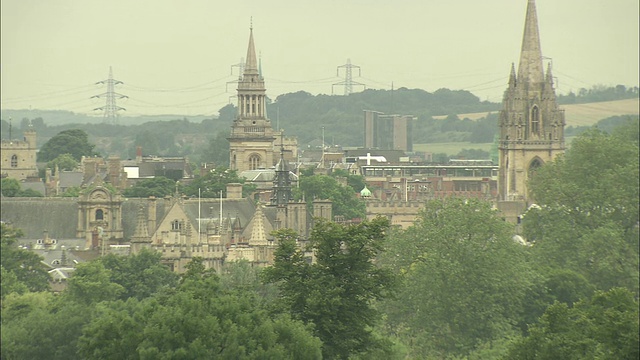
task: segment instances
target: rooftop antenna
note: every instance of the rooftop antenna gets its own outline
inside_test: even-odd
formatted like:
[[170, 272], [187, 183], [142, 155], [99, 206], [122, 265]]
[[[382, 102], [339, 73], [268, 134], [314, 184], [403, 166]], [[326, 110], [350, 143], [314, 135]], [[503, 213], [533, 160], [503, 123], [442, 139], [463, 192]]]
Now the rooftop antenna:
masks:
[[322, 150], [321, 161], [319, 165], [318, 166], [319, 169], [321, 165], [323, 169], [324, 167], [325, 148], [325, 131], [324, 133], [325, 128], [326, 127], [322, 126]]

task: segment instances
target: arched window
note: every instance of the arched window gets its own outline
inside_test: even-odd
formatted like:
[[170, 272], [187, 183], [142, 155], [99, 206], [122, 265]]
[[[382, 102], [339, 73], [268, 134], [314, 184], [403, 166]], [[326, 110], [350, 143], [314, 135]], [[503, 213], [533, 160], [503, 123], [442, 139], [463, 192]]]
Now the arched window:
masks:
[[171, 228], [173, 231], [177, 231], [180, 230], [180, 222], [178, 220], [174, 220], [171, 224]]
[[261, 158], [258, 154], [254, 154], [249, 157], [249, 169], [252, 170], [256, 170], [260, 168], [261, 162]]
[[537, 105], [534, 105], [531, 110], [531, 133], [534, 134], [539, 135], [540, 133], [540, 116], [539, 109]]
[[534, 175], [538, 168], [539, 168], [543, 165], [543, 161], [539, 158], [536, 157], [536, 158], [532, 160], [529, 166], [528, 171], [528, 175], [530, 179], [533, 175]]
[[15, 155], [12, 155], [11, 160], [11, 166], [12, 168], [16, 168], [18, 165], [18, 159], [17, 155], [13, 154]]
[[95, 213], [95, 219], [96, 221], [103, 220], [104, 218], [104, 213], [102, 209], [97, 209]]

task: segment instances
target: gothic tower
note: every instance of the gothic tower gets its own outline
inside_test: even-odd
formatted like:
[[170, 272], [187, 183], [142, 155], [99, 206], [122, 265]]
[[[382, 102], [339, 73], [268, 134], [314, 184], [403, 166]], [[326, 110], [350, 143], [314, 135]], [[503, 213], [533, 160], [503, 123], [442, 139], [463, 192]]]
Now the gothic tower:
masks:
[[531, 200], [527, 186], [528, 179], [534, 170], [564, 152], [564, 128], [565, 124], [564, 111], [558, 108], [551, 70], [551, 62], [544, 73], [535, 3], [535, 0], [528, 0], [520, 60], [517, 73], [512, 63], [507, 91], [505, 91], [499, 120], [500, 134], [499, 147], [499, 177], [498, 182], [499, 202], [515, 202], [523, 204], [517, 208], [525, 207]]
[[246, 170], [253, 170], [261, 168], [270, 168], [273, 164], [273, 151], [274, 133], [270, 121], [266, 115], [266, 99], [264, 79], [260, 73], [255, 49], [252, 28], [251, 28], [244, 72], [239, 80], [237, 91], [238, 103], [238, 114], [232, 125], [231, 135], [228, 139], [230, 144], [230, 168], [240, 173]]
[[288, 164], [284, 157], [284, 135], [281, 131], [281, 144], [280, 159], [275, 168], [275, 177], [273, 183], [273, 188], [271, 200], [271, 205], [284, 206], [288, 205], [290, 201], [292, 201], [291, 185], [290, 172]]

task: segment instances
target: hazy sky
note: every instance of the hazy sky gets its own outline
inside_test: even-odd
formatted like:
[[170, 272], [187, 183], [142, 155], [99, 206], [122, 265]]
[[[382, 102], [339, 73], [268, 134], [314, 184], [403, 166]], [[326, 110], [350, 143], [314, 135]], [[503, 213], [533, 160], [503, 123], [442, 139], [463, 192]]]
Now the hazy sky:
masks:
[[[231, 67], [246, 56], [250, 22], [252, 16], [256, 49], [261, 55], [268, 96], [274, 99], [281, 94], [302, 90], [315, 94], [344, 94], [344, 87], [331, 85], [344, 81], [345, 70], [336, 68], [348, 61], [360, 67], [361, 76], [353, 69], [353, 79], [369, 88], [388, 89], [395, 87], [421, 88], [431, 92], [443, 87], [469, 90], [484, 100], [501, 101], [512, 61], [518, 63], [527, 0], [342, 0], [338, 1], [282, 0], [261, 1], [193, 0], [103, 0], [1, 0], [1, 97], [3, 109], [60, 109], [99, 115], [91, 109], [105, 104], [105, 99], [88, 99], [93, 95], [104, 93], [107, 88], [94, 83], [108, 77], [109, 66], [113, 66], [114, 78], [125, 83], [115, 90], [130, 97], [117, 102], [128, 110], [122, 115], [160, 114], [213, 115], [234, 96], [238, 69]], [[563, 93], [598, 84], [636, 86], [639, 82], [639, 0], [536, 0], [543, 55], [552, 59], [558, 93]]]

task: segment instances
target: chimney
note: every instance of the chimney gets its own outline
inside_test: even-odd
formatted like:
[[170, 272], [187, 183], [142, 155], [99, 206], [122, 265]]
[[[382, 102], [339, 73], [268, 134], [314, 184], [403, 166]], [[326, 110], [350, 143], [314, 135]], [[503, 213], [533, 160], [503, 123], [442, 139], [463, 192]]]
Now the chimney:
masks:
[[156, 213], [156, 200], [155, 196], [150, 196], [148, 200], [149, 200], [148, 205], [148, 215], [147, 226], [149, 234], [150, 235], [154, 234], [156, 229], [156, 220], [157, 222]]
[[242, 184], [238, 183], [228, 183], [226, 187], [227, 194], [226, 195], [227, 199], [242, 199]]
[[141, 146], [137, 146], [136, 151], [136, 163], [139, 164], [142, 162], [142, 148]]

